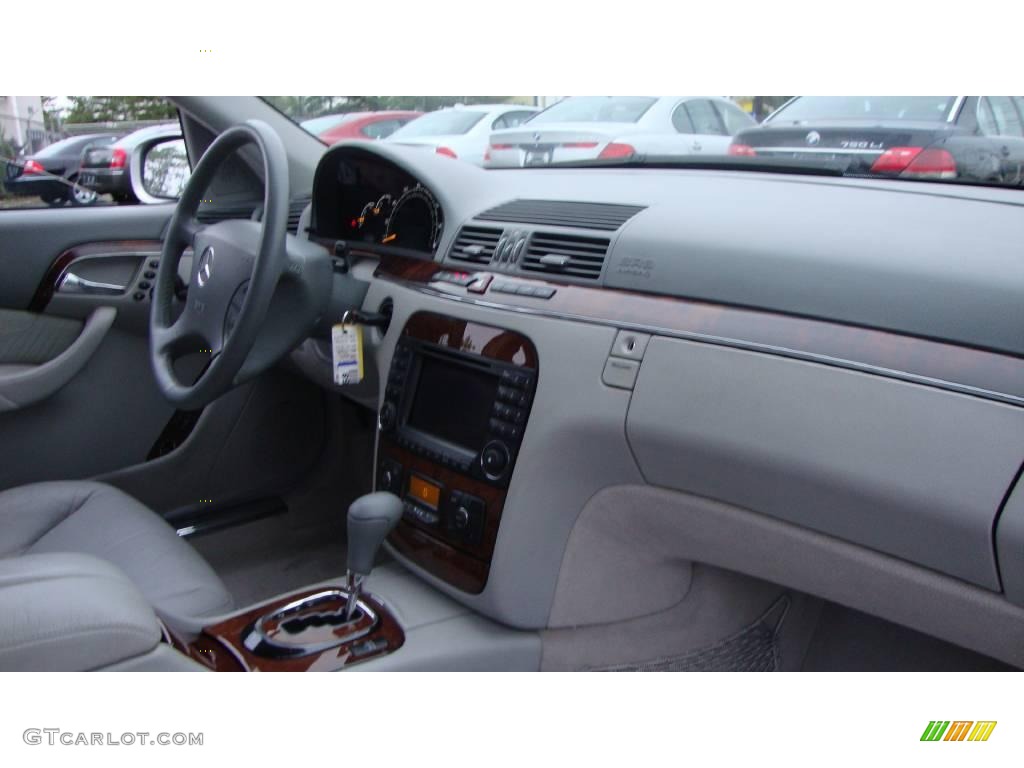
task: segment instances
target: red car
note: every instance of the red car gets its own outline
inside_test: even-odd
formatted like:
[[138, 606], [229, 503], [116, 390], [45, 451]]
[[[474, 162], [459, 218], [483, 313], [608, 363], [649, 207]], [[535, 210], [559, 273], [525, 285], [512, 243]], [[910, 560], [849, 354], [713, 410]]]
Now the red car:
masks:
[[304, 121], [301, 126], [329, 145], [345, 139], [383, 139], [399, 128], [423, 114], [417, 111], [378, 111], [374, 112], [356, 112], [328, 115]]

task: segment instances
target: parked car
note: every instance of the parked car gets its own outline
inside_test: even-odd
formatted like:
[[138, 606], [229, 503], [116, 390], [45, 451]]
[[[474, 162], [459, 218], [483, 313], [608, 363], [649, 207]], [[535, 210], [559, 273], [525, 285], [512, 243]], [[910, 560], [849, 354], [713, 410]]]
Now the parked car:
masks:
[[493, 131], [515, 127], [534, 116], [538, 111], [537, 107], [507, 104], [482, 104], [478, 105], [460, 105], [431, 112], [411, 122], [391, 135], [388, 140], [404, 144], [433, 147], [438, 154], [461, 159], [483, 166], [490, 136]]
[[309, 119], [301, 123], [302, 127], [329, 145], [345, 139], [366, 139], [379, 140], [387, 137], [406, 124], [423, 115], [421, 111], [407, 111], [389, 110], [387, 111], [370, 111], [335, 114]]
[[38, 197], [49, 205], [62, 205], [69, 201], [75, 205], [90, 205], [97, 201], [97, 193], [92, 189], [78, 183], [83, 154], [94, 148], [108, 147], [119, 138], [117, 134], [106, 133], [75, 136], [58, 141], [29, 156], [21, 163], [7, 162], [4, 185], [7, 192], [15, 196]]
[[84, 153], [81, 165], [80, 184], [102, 194], [110, 194], [118, 203], [135, 203], [145, 196], [138, 188], [137, 180], [132, 178], [132, 155], [152, 143], [182, 138], [180, 124], [174, 122], [139, 129], [106, 146], [93, 147]]
[[525, 125], [516, 130], [497, 131], [492, 134], [485, 167], [524, 167], [594, 159], [623, 158], [636, 155], [663, 156], [727, 153], [732, 135], [738, 131], [755, 125], [753, 119], [732, 102], [721, 97], [581, 96], [564, 99], [536, 115]]
[[794, 98], [768, 117], [762, 125], [736, 135], [729, 154], [834, 162], [846, 172], [895, 177], [953, 179], [1015, 185], [1024, 182], [1024, 97], [998, 96], [826, 96], [803, 96]]

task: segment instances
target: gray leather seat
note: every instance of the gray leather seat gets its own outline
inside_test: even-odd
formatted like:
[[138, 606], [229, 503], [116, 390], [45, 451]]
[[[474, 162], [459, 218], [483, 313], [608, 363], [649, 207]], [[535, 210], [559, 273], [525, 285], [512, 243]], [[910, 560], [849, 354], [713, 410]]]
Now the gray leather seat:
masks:
[[232, 598], [212, 569], [191, 546], [179, 538], [173, 528], [155, 513], [128, 495], [108, 485], [86, 481], [36, 483], [0, 492], [0, 557], [45, 553], [83, 553], [103, 559], [118, 567], [137, 587], [155, 609], [175, 615], [197, 617], [219, 614], [232, 609]]

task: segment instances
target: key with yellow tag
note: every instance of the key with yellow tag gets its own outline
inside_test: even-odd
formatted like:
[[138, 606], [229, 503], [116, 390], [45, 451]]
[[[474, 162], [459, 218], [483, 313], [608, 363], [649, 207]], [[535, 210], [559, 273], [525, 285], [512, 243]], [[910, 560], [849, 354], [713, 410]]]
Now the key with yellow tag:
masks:
[[364, 377], [363, 334], [362, 325], [347, 323], [339, 323], [332, 326], [332, 343], [333, 375], [334, 383], [338, 385], [348, 385], [360, 383]]

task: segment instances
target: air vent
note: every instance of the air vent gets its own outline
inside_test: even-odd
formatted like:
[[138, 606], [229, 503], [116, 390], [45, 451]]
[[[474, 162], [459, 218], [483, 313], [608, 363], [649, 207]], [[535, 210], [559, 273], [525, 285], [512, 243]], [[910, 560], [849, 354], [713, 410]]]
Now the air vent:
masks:
[[234, 219], [251, 219], [259, 206], [243, 203], [241, 204], [201, 205], [197, 213], [197, 219], [204, 224], [213, 224], [222, 221]]
[[[259, 221], [262, 217], [262, 203], [240, 203], [236, 204], [201, 206], [197, 214], [198, 220], [205, 224], [211, 224], [230, 219], [253, 219]], [[288, 233], [297, 234], [300, 219], [303, 212], [310, 201], [310, 197], [297, 197], [290, 200], [287, 227]]]
[[489, 262], [502, 235], [504, 230], [485, 227], [465, 226], [459, 233], [449, 253], [449, 257], [456, 260], [482, 264]]
[[532, 235], [520, 270], [530, 272], [539, 272], [592, 280], [599, 279], [609, 244], [609, 239], [539, 232]]
[[645, 206], [545, 200], [515, 200], [485, 211], [475, 217], [481, 220], [522, 223], [613, 231], [619, 229], [624, 223], [644, 209]]
[[293, 198], [290, 203], [287, 229], [290, 233], [294, 234], [298, 233], [299, 222], [304, 211], [311, 199], [309, 197]]

